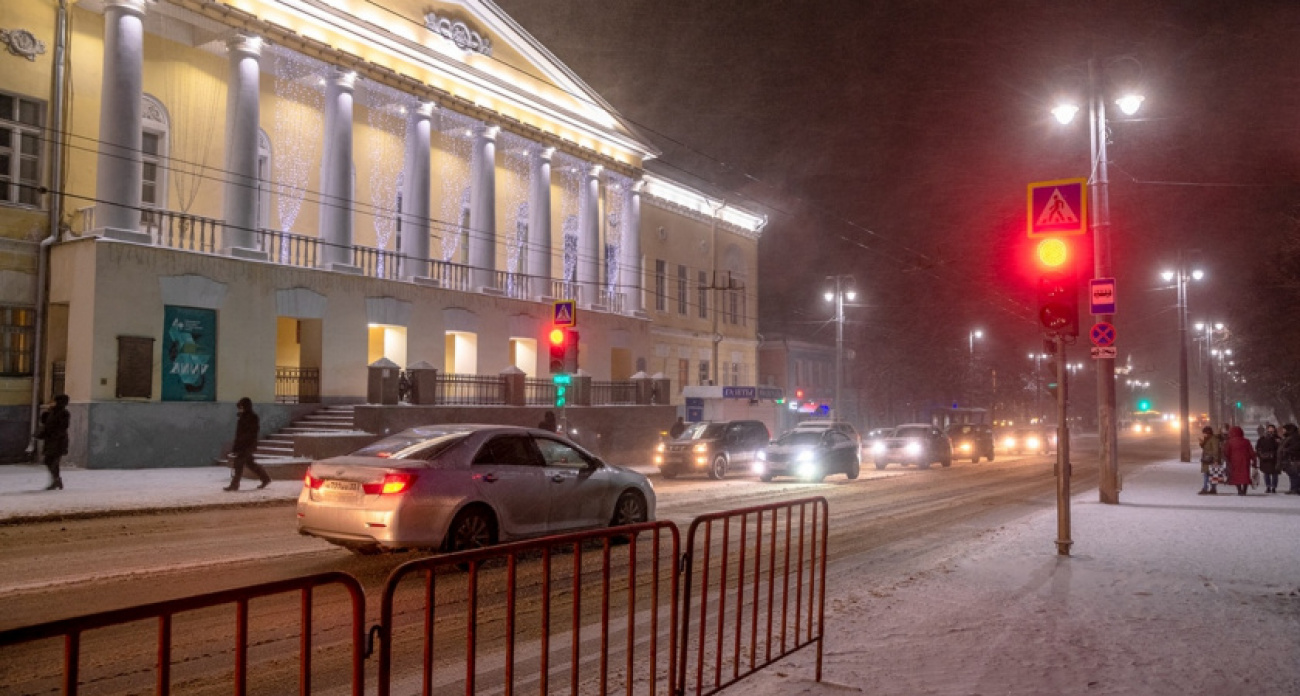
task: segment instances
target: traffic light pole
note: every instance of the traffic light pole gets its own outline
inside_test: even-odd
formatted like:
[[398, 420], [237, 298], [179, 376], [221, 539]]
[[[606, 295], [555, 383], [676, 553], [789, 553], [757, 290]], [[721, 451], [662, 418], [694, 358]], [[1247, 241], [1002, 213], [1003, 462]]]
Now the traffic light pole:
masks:
[[1068, 385], [1068, 374], [1066, 364], [1066, 351], [1064, 339], [1056, 338], [1056, 344], [1057, 398], [1057, 454], [1056, 471], [1057, 477], [1058, 537], [1056, 541], [1058, 555], [1068, 556], [1072, 545], [1070, 513], [1070, 481], [1071, 475], [1069, 430], [1067, 421]]
[[[1094, 278], [1112, 278], [1106, 137], [1106, 120], [1105, 101], [1098, 86], [1094, 61], [1088, 62], [1088, 77], [1092, 133], [1091, 137], [1093, 205], [1092, 228], [1094, 247]], [[1119, 504], [1119, 494], [1115, 376], [1115, 359], [1108, 358], [1097, 360], [1099, 442], [1100, 446], [1099, 483], [1100, 502], [1107, 504]], [[1113, 315], [1097, 315], [1098, 322], [1113, 323]]]

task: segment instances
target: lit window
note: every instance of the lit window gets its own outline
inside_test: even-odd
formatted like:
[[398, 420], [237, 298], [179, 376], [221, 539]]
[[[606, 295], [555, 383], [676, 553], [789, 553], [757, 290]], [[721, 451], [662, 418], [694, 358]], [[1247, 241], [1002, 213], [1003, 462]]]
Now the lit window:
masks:
[[33, 372], [35, 325], [35, 312], [33, 307], [0, 306], [0, 376], [30, 376]]

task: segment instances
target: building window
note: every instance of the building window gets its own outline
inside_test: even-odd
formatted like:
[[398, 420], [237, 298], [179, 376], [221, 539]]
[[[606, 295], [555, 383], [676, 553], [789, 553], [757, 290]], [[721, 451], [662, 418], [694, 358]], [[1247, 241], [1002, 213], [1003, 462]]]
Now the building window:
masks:
[[40, 186], [42, 171], [42, 146], [41, 141], [44, 105], [40, 102], [0, 92], [0, 204], [11, 204], [36, 208], [42, 206], [42, 197], [36, 188]]
[[0, 375], [11, 377], [33, 375], [33, 357], [35, 330], [35, 311], [33, 307], [0, 306]]
[[689, 296], [688, 297], [687, 277], [688, 273], [685, 265], [679, 265], [677, 276], [678, 313], [685, 316], [688, 312], [687, 308]]
[[729, 292], [731, 324], [736, 324], [740, 323], [739, 300], [740, 291], [733, 290]]
[[141, 204], [144, 209], [141, 222], [146, 229], [154, 229], [160, 226], [160, 219], [149, 209], [166, 209], [167, 201], [166, 161], [168, 156], [169, 142], [169, 119], [166, 111], [159, 101], [146, 94], [143, 98], [142, 113], [142, 126], [141, 157], [142, 161]]
[[683, 389], [689, 382], [689, 359], [678, 359], [678, 376], [677, 380], [678, 388], [678, 393], [681, 393]]
[[710, 363], [706, 360], [701, 360], [699, 364], [699, 370], [698, 374], [699, 380], [698, 384], [701, 386], [710, 385]]
[[666, 262], [661, 259], [655, 261], [655, 309], [658, 311], [666, 311]]
[[706, 271], [699, 271], [698, 276], [698, 315], [700, 319], [708, 319], [708, 277]]
[[730, 365], [730, 374], [728, 380], [730, 386], [738, 386], [741, 384], [740, 379], [740, 363], [736, 362], [732, 362]]

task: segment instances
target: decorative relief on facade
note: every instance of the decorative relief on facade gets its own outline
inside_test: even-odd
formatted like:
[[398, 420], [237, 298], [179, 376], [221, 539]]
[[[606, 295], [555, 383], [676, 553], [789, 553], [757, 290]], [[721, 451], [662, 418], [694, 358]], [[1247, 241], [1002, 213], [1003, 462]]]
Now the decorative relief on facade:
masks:
[[0, 29], [0, 42], [6, 44], [10, 53], [15, 56], [24, 57], [30, 61], [35, 61], [37, 55], [44, 54], [46, 49], [44, 43], [38, 39], [30, 32], [23, 29]]
[[435, 12], [427, 12], [425, 16], [425, 27], [429, 30], [452, 42], [461, 50], [475, 52], [491, 57], [492, 44], [490, 38], [473, 29], [465, 22], [444, 17], [439, 17]]

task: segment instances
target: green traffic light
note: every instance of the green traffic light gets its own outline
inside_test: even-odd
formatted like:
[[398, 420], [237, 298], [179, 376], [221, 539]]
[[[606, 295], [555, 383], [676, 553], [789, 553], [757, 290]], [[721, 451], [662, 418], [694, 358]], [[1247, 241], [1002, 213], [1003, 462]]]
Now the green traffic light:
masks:
[[1147, 399], [1142, 399], [1137, 402], [1137, 409], [1144, 412], [1146, 411], [1150, 411], [1152, 407], [1152, 402]]

